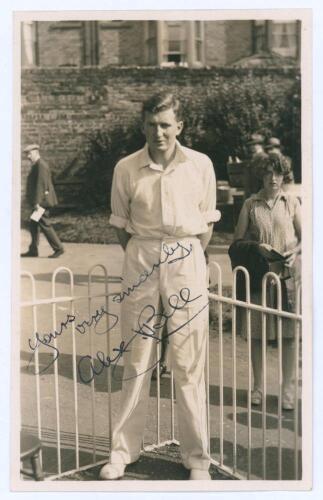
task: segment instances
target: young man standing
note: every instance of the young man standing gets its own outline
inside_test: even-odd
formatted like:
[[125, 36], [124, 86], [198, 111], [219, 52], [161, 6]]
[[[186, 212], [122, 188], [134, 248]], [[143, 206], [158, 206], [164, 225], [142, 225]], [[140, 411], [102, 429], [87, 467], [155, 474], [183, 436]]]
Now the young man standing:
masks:
[[204, 251], [212, 235], [213, 223], [220, 219], [219, 212], [215, 209], [216, 199], [216, 185], [213, 164], [206, 155], [180, 145], [177, 139], [183, 127], [180, 103], [171, 93], [159, 93], [143, 104], [143, 129], [146, 139], [145, 147], [120, 161], [116, 166], [112, 186], [112, 212], [110, 223], [117, 228], [119, 240], [125, 251], [122, 292], [114, 298], [121, 306], [121, 334], [125, 343], [123, 383], [120, 413], [114, 430], [110, 460], [101, 470], [100, 479], [117, 479], [124, 475], [126, 464], [136, 461], [139, 457], [144, 429], [152, 370], [157, 362], [156, 349], [163, 327], [167, 324], [168, 346], [168, 355], [170, 366], [174, 371], [181, 454], [184, 466], [190, 470], [190, 479], [210, 479], [206, 411], [206, 393], [204, 376], [207, 334], [208, 336], [208, 303], [206, 269]]

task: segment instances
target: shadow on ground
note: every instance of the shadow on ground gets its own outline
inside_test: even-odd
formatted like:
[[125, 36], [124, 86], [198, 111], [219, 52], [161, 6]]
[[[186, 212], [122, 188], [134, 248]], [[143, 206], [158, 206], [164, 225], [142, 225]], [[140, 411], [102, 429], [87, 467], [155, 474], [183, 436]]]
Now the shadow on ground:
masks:
[[[264, 479], [263, 474], [265, 470], [265, 479], [272, 480], [277, 480], [279, 476], [278, 465], [279, 450], [277, 446], [267, 446], [264, 454], [263, 447], [252, 448], [251, 453], [251, 474], [256, 477], [252, 479]], [[295, 454], [293, 449], [282, 447], [282, 480], [295, 480]], [[237, 443], [236, 454], [236, 459], [237, 469], [243, 476], [247, 476], [248, 468], [248, 449], [238, 444]], [[233, 443], [224, 439], [223, 447], [224, 464], [231, 467], [233, 466]], [[211, 456], [217, 457], [220, 452], [220, 440], [217, 438], [211, 438]], [[299, 449], [298, 456], [298, 479], [301, 479], [301, 452]]]
[[[178, 445], [171, 444], [159, 448], [153, 451], [143, 451], [138, 461], [127, 466], [124, 477], [120, 480], [185, 480], [189, 479], [189, 472], [182, 464]], [[95, 481], [99, 480], [99, 471], [103, 465], [95, 465], [91, 467], [92, 463], [106, 461], [108, 460], [108, 455], [106, 451], [110, 448], [107, 438], [96, 439], [97, 451], [95, 458], [90, 447], [93, 443], [90, 435], [79, 435], [80, 450], [79, 457], [79, 467], [90, 466], [88, 469], [82, 471], [70, 473], [59, 478], [56, 480], [63, 481], [69, 480], [80, 481]], [[58, 474], [58, 450], [55, 444], [55, 433], [54, 429], [45, 429], [43, 436], [43, 443], [47, 439], [52, 443], [43, 445], [42, 452], [43, 470], [45, 477], [54, 476]], [[61, 473], [77, 468], [75, 450], [72, 449], [72, 442], [75, 437], [72, 433], [64, 433], [61, 444], [60, 457]], [[230, 478], [213, 465], [209, 468], [212, 480], [225, 480]], [[35, 435], [37, 431], [35, 427], [29, 427], [25, 429]], [[24, 467], [28, 470], [29, 463], [23, 463]], [[25, 480], [32, 480], [26, 477]]]
[[[267, 398], [266, 419], [266, 427], [268, 430], [273, 429], [278, 429], [278, 400], [277, 396], [268, 394]], [[247, 411], [244, 412], [240, 409], [247, 409], [247, 390], [238, 389], [236, 393], [237, 413], [237, 423], [247, 427], [248, 423], [248, 415]], [[94, 361], [94, 368], [97, 374], [94, 378], [95, 392], [108, 392], [108, 369], [103, 367], [98, 361]], [[58, 365], [58, 374], [63, 377], [73, 380], [73, 358], [71, 354], [61, 354], [56, 362]], [[48, 375], [54, 374], [54, 368], [53, 357], [51, 353], [39, 353], [39, 372]], [[123, 370], [122, 366], [114, 365], [110, 372], [111, 376], [111, 391], [116, 392], [121, 391], [122, 386]], [[34, 365], [32, 361], [29, 365], [31, 358], [30, 353], [22, 350], [20, 359], [27, 362], [21, 367], [21, 373], [34, 376]], [[160, 379], [160, 397], [163, 399], [171, 399], [171, 382], [169, 376], [165, 376]], [[294, 431], [294, 411], [283, 411], [282, 428]], [[220, 386], [210, 385], [210, 406], [220, 407]], [[262, 429], [262, 414], [261, 407], [258, 407], [256, 411], [254, 407], [251, 416], [251, 426], [258, 429]], [[88, 366], [82, 364], [82, 370], [77, 373], [77, 382], [82, 384], [92, 376]], [[232, 395], [232, 388], [225, 386], [223, 389], [223, 401], [225, 407], [232, 407], [233, 402]], [[157, 398], [157, 381], [153, 379], [150, 389], [150, 397]], [[299, 425], [298, 434], [301, 435], [301, 400], [299, 400], [298, 411], [299, 409]], [[231, 421], [233, 421], [233, 413], [229, 413], [225, 416]], [[76, 360], [77, 367], [82, 357], [77, 355]], [[82, 380], [80, 377], [81, 372]]]
[[[124, 477], [120, 481], [135, 480], [147, 480], [152, 481], [175, 480], [189, 480], [189, 471], [181, 464], [181, 460], [179, 452], [179, 447], [175, 445], [168, 445], [152, 452], [143, 452], [138, 461], [127, 466]], [[84, 480], [88, 481], [99, 480], [99, 473], [101, 466], [97, 466], [88, 470], [63, 477], [62, 480]], [[223, 480], [232, 479], [225, 474], [221, 473], [213, 464], [210, 468], [210, 472], [212, 480]]]

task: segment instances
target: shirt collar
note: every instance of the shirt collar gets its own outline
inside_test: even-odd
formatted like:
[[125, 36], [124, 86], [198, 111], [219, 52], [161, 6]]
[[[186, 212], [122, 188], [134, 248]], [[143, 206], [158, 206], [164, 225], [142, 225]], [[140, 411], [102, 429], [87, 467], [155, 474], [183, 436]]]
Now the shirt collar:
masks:
[[[254, 199], [263, 201], [267, 201], [264, 194], [264, 189], [261, 189], [258, 193], [254, 194]], [[281, 189], [277, 196], [277, 199], [282, 199], [286, 200], [287, 198], [286, 193], [282, 190]]]
[[[146, 143], [144, 147], [141, 151], [141, 153], [139, 157], [139, 168], [143, 168], [151, 166], [156, 166], [156, 165], [149, 155], [148, 144]], [[188, 160], [188, 157], [179, 141], [176, 140], [176, 152], [175, 157], [171, 165], [175, 165], [179, 163], [184, 162]]]

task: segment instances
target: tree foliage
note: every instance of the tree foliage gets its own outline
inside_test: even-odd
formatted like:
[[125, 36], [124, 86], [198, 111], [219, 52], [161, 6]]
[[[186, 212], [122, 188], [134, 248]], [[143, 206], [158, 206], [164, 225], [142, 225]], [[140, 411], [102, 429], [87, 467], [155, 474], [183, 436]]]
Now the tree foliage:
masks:
[[[271, 74], [259, 77], [252, 75], [242, 78], [238, 75], [222, 80], [210, 93], [206, 91], [205, 96], [197, 96], [196, 100], [184, 101], [184, 129], [180, 139], [183, 144], [206, 153], [213, 160], [218, 179], [226, 179], [226, 164], [229, 156], [238, 156], [241, 160], [248, 156], [246, 144], [250, 135], [255, 132], [261, 133], [266, 139], [272, 136], [277, 137], [281, 140], [285, 154], [291, 157], [296, 180], [301, 181], [301, 101], [299, 77], [278, 78]], [[108, 206], [114, 167], [118, 160], [142, 147], [144, 143], [140, 123], [133, 122], [127, 125], [92, 131], [85, 137], [86, 160], [82, 173], [85, 183], [85, 188], [83, 193], [84, 201], [91, 206]]]

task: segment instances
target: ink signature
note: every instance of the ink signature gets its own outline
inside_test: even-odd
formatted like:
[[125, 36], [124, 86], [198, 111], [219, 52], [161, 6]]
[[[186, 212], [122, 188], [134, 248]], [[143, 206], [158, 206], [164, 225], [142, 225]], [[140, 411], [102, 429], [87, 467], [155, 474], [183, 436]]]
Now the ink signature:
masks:
[[[52, 359], [48, 365], [37, 373], [35, 374], [40, 374], [47, 370], [59, 357], [59, 350], [51, 342], [61, 335], [67, 330], [71, 323], [75, 323], [76, 319], [75, 315], [68, 314], [65, 321], [61, 322], [59, 328], [47, 334], [41, 335], [36, 331], [34, 339], [36, 341], [32, 344], [33, 339], [28, 340], [29, 347], [32, 352], [28, 364], [28, 368], [34, 356], [37, 349], [41, 346], [43, 346], [50, 349], [53, 355]], [[89, 328], [94, 327], [94, 330], [97, 335], [102, 335], [110, 331], [115, 327], [119, 320], [118, 316], [105, 310], [104, 307], [100, 307], [89, 319], [76, 324], [75, 329], [77, 331], [83, 336]], [[112, 318], [112, 325], [109, 325], [106, 329], [98, 331], [97, 328], [101, 320], [104, 316]]]
[[[158, 312], [153, 305], [148, 304], [142, 310], [139, 315], [137, 323], [137, 328], [133, 330], [134, 334], [127, 343], [123, 340], [118, 347], [112, 350], [117, 353], [115, 357], [106, 356], [101, 350], [97, 352], [95, 358], [89, 355], [82, 356], [79, 361], [77, 367], [80, 380], [84, 383], [90, 383], [96, 375], [100, 375], [104, 369], [113, 365], [112, 372], [113, 378], [118, 381], [124, 381], [133, 379], [153, 369], [159, 362], [159, 360], [142, 372], [134, 376], [120, 379], [116, 378], [115, 369], [124, 353], [132, 351], [127, 349], [137, 337], [140, 336], [145, 339], [150, 339], [157, 343], [161, 342], [158, 333], [167, 323], [168, 320], [178, 311], [184, 308], [188, 304], [201, 298], [201, 294], [190, 299], [190, 289], [185, 287], [180, 290], [178, 294], [172, 294], [168, 299], [169, 313], [164, 312], [162, 313]], [[172, 331], [168, 332], [164, 339], [173, 335], [196, 318], [202, 311], [208, 307], [208, 301], [201, 309], [185, 322], [178, 326]], [[86, 378], [84, 374], [85, 366], [90, 372]], [[97, 363], [100, 366], [96, 367]]]
[[[191, 254], [192, 250], [192, 244], [190, 244], [188, 248], [181, 244], [182, 243], [177, 242], [175, 247], [169, 247], [165, 242], [162, 246], [162, 249], [165, 255], [164, 258], [159, 258], [158, 262], [154, 263], [150, 270], [146, 270], [141, 273], [138, 278], [137, 282], [133, 284], [125, 290], [113, 296], [113, 302], [121, 303], [125, 298], [130, 296], [138, 288], [152, 275], [154, 271], [167, 262], [167, 264], [171, 264], [186, 258]], [[174, 258], [169, 260], [180, 247], [185, 252], [182, 256]]]
[[[78, 370], [79, 376], [82, 382], [87, 383], [91, 382], [95, 375], [99, 375], [104, 369], [113, 365], [113, 371], [119, 360], [125, 352], [129, 352], [128, 347], [138, 335], [144, 338], [150, 338], [157, 343], [161, 342], [158, 336], [159, 331], [174, 314], [178, 310], [182, 309], [189, 303], [198, 299], [202, 296], [200, 295], [190, 300], [190, 290], [187, 288], [182, 288], [178, 294], [174, 294], [169, 297], [168, 302], [170, 313], [157, 313], [153, 305], [146, 305], [139, 314], [138, 321], [138, 328], [133, 330], [134, 334], [132, 338], [126, 343], [122, 340], [118, 346], [112, 350], [117, 354], [112, 358], [106, 355], [101, 351], [97, 351], [94, 361], [90, 355], [82, 356], [78, 363]], [[120, 304], [127, 297], [128, 297], [148, 279], [157, 268], [166, 263], [171, 264], [188, 257], [192, 252], [192, 243], [188, 248], [177, 241], [176, 246], [171, 247], [164, 243], [162, 249], [164, 256], [154, 263], [150, 270], [143, 271], [139, 276], [137, 282], [132, 285], [125, 290], [113, 296], [112, 300]], [[41, 335], [36, 331], [34, 338], [28, 340], [29, 347], [32, 352], [28, 365], [28, 368], [37, 350], [41, 346], [48, 348], [52, 352], [53, 356], [50, 362], [36, 374], [40, 374], [47, 370], [58, 358], [60, 354], [58, 349], [52, 342], [59, 336], [61, 336], [76, 319], [75, 315], [68, 314], [65, 321], [61, 322], [59, 328], [47, 334]], [[76, 324], [75, 330], [83, 336], [93, 325], [96, 334], [104, 334], [109, 332], [115, 327], [119, 320], [118, 316], [105, 310], [102, 306], [89, 319]], [[108, 326], [105, 330], [98, 332], [97, 327], [99, 323], [104, 316], [112, 318], [112, 325]], [[208, 303], [189, 320], [178, 327], [173, 332], [168, 332], [167, 337], [171, 336], [191, 321], [207, 307]], [[87, 362], [89, 366], [91, 374], [86, 380], [82, 374], [82, 370]], [[178, 249], [182, 249], [185, 252], [181, 256], [172, 258]], [[159, 359], [153, 366], [149, 367], [146, 371], [153, 369], [159, 363]], [[99, 362], [99, 369], [94, 366], [95, 361]]]

